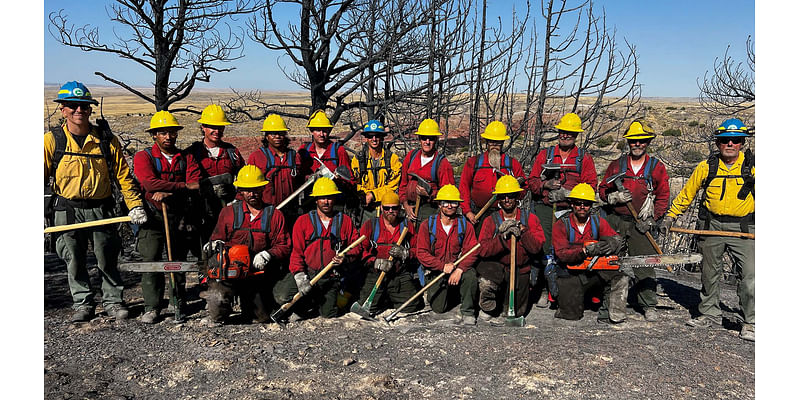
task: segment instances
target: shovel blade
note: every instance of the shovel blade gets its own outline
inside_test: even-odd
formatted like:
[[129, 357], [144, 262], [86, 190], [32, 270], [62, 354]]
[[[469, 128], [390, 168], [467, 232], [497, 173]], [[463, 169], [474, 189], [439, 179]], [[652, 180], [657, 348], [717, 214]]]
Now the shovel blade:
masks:
[[282, 308], [280, 308], [270, 315], [271, 319], [276, 323], [277, 323], [282, 326], [285, 326], [284, 316], [286, 312], [287, 311]]
[[505, 325], [508, 326], [519, 327], [523, 327], [525, 324], [525, 318], [522, 316], [518, 317], [507, 317], [505, 321]]
[[368, 301], [366, 301], [363, 306], [359, 305], [358, 302], [354, 302], [350, 308], [350, 312], [354, 313], [365, 319], [372, 321], [376, 321], [376, 319], [372, 317], [371, 313], [368, 311], [371, 307], [371, 303]]

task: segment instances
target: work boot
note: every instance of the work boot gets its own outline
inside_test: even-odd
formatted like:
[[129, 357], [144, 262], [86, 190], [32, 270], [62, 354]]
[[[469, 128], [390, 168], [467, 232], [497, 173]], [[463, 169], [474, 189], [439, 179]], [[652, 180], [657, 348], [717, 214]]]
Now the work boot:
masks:
[[548, 291], [547, 289], [543, 289], [539, 298], [536, 304], [537, 309], [538, 308], [546, 308], [550, 305]]
[[742, 325], [739, 336], [741, 339], [754, 342], [755, 340], [755, 328], [754, 324], [742, 323]]
[[94, 316], [95, 308], [92, 306], [85, 305], [83, 306], [79, 306], [72, 315], [71, 322], [75, 323], [84, 322], [90, 321]]
[[686, 322], [686, 325], [693, 327], [704, 328], [717, 328], [722, 326], [722, 322], [721, 317], [714, 317], [704, 314], [692, 319], [691, 319]]
[[124, 320], [128, 318], [129, 312], [125, 306], [121, 304], [112, 304], [108, 306], [104, 306], [105, 311], [107, 315], [116, 319], [117, 320]]
[[471, 326], [476, 325], [477, 320], [476, 320], [475, 316], [471, 315], [462, 315], [462, 324], [466, 326]]
[[482, 310], [489, 311], [494, 311], [497, 306], [496, 299], [496, 292], [498, 288], [497, 284], [485, 278], [481, 277], [479, 280], [479, 305]]
[[654, 322], [658, 320], [659, 319], [655, 309], [653, 308], [646, 308], [644, 311], [644, 316], [646, 321], [650, 322]]
[[145, 312], [142, 316], [141, 319], [141, 323], [152, 324], [156, 323], [158, 319], [160, 314], [160, 310], [153, 310]]
[[480, 310], [479, 313], [479, 319], [485, 322], [487, 322], [491, 321], [494, 317], [491, 315], [487, 313], [482, 310]]

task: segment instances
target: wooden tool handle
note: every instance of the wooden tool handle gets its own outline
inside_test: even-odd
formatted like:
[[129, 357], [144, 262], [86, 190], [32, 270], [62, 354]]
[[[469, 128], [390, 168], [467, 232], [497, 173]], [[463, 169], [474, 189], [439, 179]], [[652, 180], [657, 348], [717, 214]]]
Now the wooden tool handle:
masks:
[[77, 229], [99, 226], [116, 223], [131, 222], [131, 216], [123, 216], [121, 217], [117, 217], [86, 222], [64, 225], [49, 227], [44, 229], [45, 234], [49, 233], [53, 233]]
[[475, 216], [476, 219], [479, 219], [489, 208], [495, 201], [496, 199], [496, 195], [493, 195], [491, 199], [485, 204]]
[[166, 239], [166, 244], [168, 256], [168, 261], [173, 261], [172, 257], [171, 248], [171, 239], [169, 225], [168, 220], [168, 216], [166, 204], [162, 201], [161, 205], [165, 231]]
[[689, 229], [674, 227], [670, 227], [671, 232], [685, 233], [702, 235], [713, 236], [718, 236], [735, 237], [751, 239], [755, 239], [755, 234], [749, 233], [727, 231], [705, 230], [701, 230]]
[[[315, 285], [328, 271], [334, 267], [333, 259], [309, 282], [311, 286]], [[336, 256], [342, 257], [348, 252], [357, 246], [366, 239], [366, 235], [361, 235], [357, 240], [352, 243], [343, 250], [339, 252]]]

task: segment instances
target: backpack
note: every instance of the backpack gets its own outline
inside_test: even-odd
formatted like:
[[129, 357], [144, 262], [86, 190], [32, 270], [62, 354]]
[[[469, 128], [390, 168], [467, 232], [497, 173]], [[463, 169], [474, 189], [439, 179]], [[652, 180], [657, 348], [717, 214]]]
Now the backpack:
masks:
[[[499, 227], [503, 221], [503, 217], [501, 215], [500, 211], [492, 214], [492, 217], [495, 224], [495, 230], [493, 236], [497, 236]], [[520, 209], [521, 213], [521, 217], [520, 221], [523, 225], [527, 227], [530, 213], [530, 211], [526, 209]]]
[[[744, 159], [741, 169], [742, 175], [731, 175], [721, 176], [721, 178], [730, 179], [742, 178], [744, 183], [737, 195], [737, 199], [744, 200], [751, 191], [755, 198], [754, 185], [755, 178], [752, 174], [752, 168], [755, 166], [754, 159], [751, 149], [747, 149], [744, 153]], [[707, 161], [709, 169], [708, 175], [702, 184], [704, 194], [713, 179], [718, 178], [719, 160], [720, 162], [719, 153], [715, 152], [709, 157]], [[720, 200], [724, 193], [724, 185], [725, 181], [723, 181], [723, 188]]]
[[[393, 153], [386, 147], [383, 151], [384, 155], [383, 160], [383, 166], [377, 166], [367, 167], [367, 151], [366, 146], [359, 152], [357, 159], [359, 170], [359, 175], [358, 179], [366, 175], [367, 169], [372, 175], [375, 186], [378, 186], [378, 170], [385, 169], [389, 170], [389, 176], [391, 173], [391, 157]], [[387, 180], [390, 178], [387, 174]]]
[[[431, 178], [432, 178], [431, 182], [438, 185], [438, 175], [436, 172], [438, 171], [438, 167], [441, 162], [445, 157], [442, 153], [437, 153], [431, 163]], [[420, 153], [420, 149], [414, 149], [411, 154], [409, 163], [409, 167], [412, 164], [415, 158]]]
[[[583, 244], [581, 243], [576, 243], [575, 240], [576, 233], [570, 222], [569, 213], [566, 217], [562, 218], [567, 230], [568, 234], [568, 240], [570, 244]], [[590, 217], [592, 236], [593, 240], [598, 240], [599, 236], [599, 218], [596, 214], [591, 214]]]
[[332, 218], [330, 228], [330, 236], [322, 236], [323, 226], [316, 210], [312, 210], [308, 214], [313, 227], [314, 231], [310, 239], [306, 240], [306, 247], [318, 239], [331, 241], [331, 247], [335, 249], [340, 242], [341, 241], [340, 234], [343, 218], [343, 214], [340, 212]]
[[[146, 153], [150, 158], [153, 165], [156, 170], [160, 179], [163, 172], [163, 166], [160, 158], [153, 157], [152, 150], [152, 146], [144, 149]], [[183, 156], [178, 159], [178, 164], [176, 169], [168, 172], [170, 176], [184, 176], [187, 168], [186, 160]]]
[[[373, 217], [372, 220], [372, 232], [371, 243], [376, 249], [378, 245], [387, 245], [396, 244], [396, 242], [381, 243], [377, 242], [380, 234], [380, 217]], [[398, 227], [402, 231], [405, 227], [406, 221], [405, 222], [405, 218]]]
[[101, 155], [80, 153], [66, 152], [67, 140], [66, 135], [62, 126], [58, 126], [51, 130], [55, 141], [55, 146], [50, 174], [53, 177], [58, 166], [64, 155], [68, 155], [79, 156], [89, 158], [102, 158], [105, 160], [109, 175], [113, 183], [118, 184], [114, 170], [114, 159], [110, 147], [110, 143], [114, 136], [106, 120], [97, 119], [99, 135]]
[[[338, 142], [332, 142], [329, 148], [327, 157], [323, 156], [320, 160], [320, 162], [328, 161], [332, 161], [334, 164], [334, 168], [338, 167], [339, 163], [338, 156], [338, 149], [340, 145]], [[307, 144], [304, 148], [306, 152], [313, 159], [311, 151], [311, 147], [313, 142]]]
[[289, 166], [280, 165], [276, 165], [274, 154], [265, 147], [263, 146], [259, 148], [264, 154], [266, 158], [266, 165], [264, 171], [263, 171], [265, 175], [273, 169], [287, 168], [291, 168], [291, 176], [297, 176], [296, 159], [296, 154], [295, 150], [289, 149], [286, 156], [289, 160]]
[[[648, 192], [652, 192], [654, 188], [653, 187], [652, 173], [659, 161], [656, 157], [650, 157], [647, 163], [645, 163], [644, 168], [643, 177], [622, 175], [622, 179], [645, 179], [647, 186]], [[619, 167], [619, 172], [623, 173], [627, 172], [627, 156], [623, 156], [618, 159]]]
[[[575, 162], [576, 166], [574, 170], [570, 170], [564, 169], [560, 170], [563, 172], [575, 172], [580, 174], [582, 169], [582, 161], [584, 157], [585, 152], [583, 148], [578, 148], [578, 155]], [[548, 164], [552, 163], [554, 158], [556, 146], [551, 146], [546, 149], [546, 159], [545, 163]]]
[[[501, 170], [505, 168], [510, 176], [512, 173], [512, 167], [511, 158], [505, 154], [501, 154], [502, 159], [501, 162], [502, 165]], [[474, 168], [477, 173], [477, 169], [486, 168], [493, 168], [492, 166], [485, 162], [485, 156], [484, 158], [485, 153], [482, 153], [478, 158]]]
[[261, 232], [267, 235], [270, 231], [270, 222], [275, 209], [274, 206], [266, 206], [262, 211], [260, 229], [242, 228], [244, 217], [242, 202], [238, 200], [235, 200], [232, 205], [234, 214], [233, 231], [244, 230], [249, 232], [250, 243], [252, 244], [254, 240], [252, 233], [255, 232]]
[[[429, 231], [429, 236], [430, 246], [432, 249], [436, 240], [436, 234], [438, 213], [429, 217], [427, 222]], [[467, 220], [463, 215], [459, 215], [457, 219], [457, 226], [459, 245], [463, 244], [463, 240], [466, 228]]]

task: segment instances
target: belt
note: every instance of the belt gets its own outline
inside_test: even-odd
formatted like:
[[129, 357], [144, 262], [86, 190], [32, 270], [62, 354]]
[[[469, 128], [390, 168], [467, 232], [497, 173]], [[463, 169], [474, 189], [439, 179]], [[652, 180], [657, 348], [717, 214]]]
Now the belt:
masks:
[[105, 205], [113, 205], [113, 198], [110, 196], [106, 198], [102, 199], [68, 199], [61, 196], [57, 196], [56, 204], [57, 210], [61, 205], [73, 208], [88, 209], [101, 207]]

